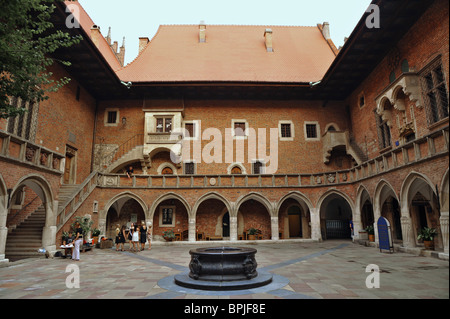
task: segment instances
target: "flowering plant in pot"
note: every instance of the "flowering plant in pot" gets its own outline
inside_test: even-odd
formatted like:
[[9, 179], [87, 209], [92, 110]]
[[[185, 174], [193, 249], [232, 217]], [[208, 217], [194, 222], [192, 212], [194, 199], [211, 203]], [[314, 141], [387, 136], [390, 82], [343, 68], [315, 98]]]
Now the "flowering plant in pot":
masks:
[[369, 239], [370, 242], [374, 242], [375, 241], [375, 237], [374, 228], [373, 226], [367, 226], [365, 230], [367, 231]]
[[434, 228], [423, 227], [420, 231], [417, 238], [419, 240], [423, 240], [424, 245], [426, 249], [434, 250], [434, 236], [435, 238], [438, 234], [436, 229]]
[[171, 241], [175, 239], [175, 232], [174, 234], [173, 230], [167, 230], [163, 232], [163, 238], [167, 241]]

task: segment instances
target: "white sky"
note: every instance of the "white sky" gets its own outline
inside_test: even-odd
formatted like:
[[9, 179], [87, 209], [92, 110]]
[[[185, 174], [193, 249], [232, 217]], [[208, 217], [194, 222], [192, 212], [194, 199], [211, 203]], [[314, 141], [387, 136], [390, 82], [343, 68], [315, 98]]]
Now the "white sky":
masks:
[[344, 38], [349, 36], [371, 2], [371, 0], [233, 0], [102, 0], [78, 0], [96, 24], [100, 26], [102, 34], [106, 36], [110, 26], [112, 30], [112, 41], [118, 41], [120, 46], [125, 36], [126, 45], [125, 64], [130, 63], [138, 54], [138, 37], [146, 37], [152, 39], [160, 24], [197, 24], [202, 20], [209, 24], [244, 25], [279, 25], [314, 26], [325, 21], [330, 23], [331, 37], [337, 47], [343, 45]]

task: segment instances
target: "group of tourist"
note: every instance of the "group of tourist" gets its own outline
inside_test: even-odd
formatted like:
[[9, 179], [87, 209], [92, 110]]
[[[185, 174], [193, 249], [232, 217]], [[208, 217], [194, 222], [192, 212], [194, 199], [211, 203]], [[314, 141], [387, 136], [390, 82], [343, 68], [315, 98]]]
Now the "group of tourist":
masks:
[[129, 228], [128, 233], [125, 224], [121, 227], [117, 224], [116, 233], [116, 241], [115, 239], [116, 247], [116, 251], [124, 251], [124, 245], [127, 240], [130, 245], [129, 250], [137, 252], [145, 249], [145, 245], [147, 242], [151, 250], [151, 226], [149, 229], [146, 225], [144, 221], [142, 221], [140, 227], [136, 224], [132, 223]]

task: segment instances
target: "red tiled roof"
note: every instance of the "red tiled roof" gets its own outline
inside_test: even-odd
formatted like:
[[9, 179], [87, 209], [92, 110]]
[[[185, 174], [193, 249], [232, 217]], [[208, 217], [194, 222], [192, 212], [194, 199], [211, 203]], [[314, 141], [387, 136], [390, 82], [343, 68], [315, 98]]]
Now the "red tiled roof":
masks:
[[[101, 53], [108, 63], [113, 70], [115, 71], [122, 67], [116, 56], [108, 43], [102, 35], [98, 40], [98, 48]], [[66, 6], [72, 5], [76, 5], [79, 9], [79, 21], [80, 25], [90, 38], [92, 39], [91, 33], [91, 29], [95, 24], [88, 14], [84, 9], [81, 4], [77, 1], [65, 1]]]
[[[133, 62], [117, 71], [119, 78], [124, 81], [141, 82], [297, 82], [305, 83], [321, 80], [336, 56], [317, 26], [311, 27], [287, 26], [253, 26], [231, 25], [207, 25], [206, 34], [206, 43], [199, 43], [199, 25], [164, 25], [159, 27], [158, 31], [152, 40]], [[274, 52], [267, 52], [265, 47], [264, 34], [266, 27], [273, 30], [273, 46]]]

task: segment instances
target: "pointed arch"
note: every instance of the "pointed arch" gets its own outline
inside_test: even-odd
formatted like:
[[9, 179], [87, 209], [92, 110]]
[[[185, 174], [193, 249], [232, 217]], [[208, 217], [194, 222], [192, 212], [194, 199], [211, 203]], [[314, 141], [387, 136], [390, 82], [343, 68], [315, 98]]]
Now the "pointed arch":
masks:
[[[415, 194], [422, 188], [422, 195], [426, 197], [431, 202], [433, 195], [436, 196], [435, 187], [432, 182], [428, 177], [423, 174], [414, 171], [410, 172], [403, 182], [401, 188], [400, 193], [400, 197], [402, 205], [406, 205], [409, 206], [412, 199]], [[430, 186], [427, 192], [423, 191], [424, 186]]]
[[440, 189], [440, 207], [441, 211], [449, 212], [449, 169], [448, 167], [441, 182]]
[[196, 218], [197, 212], [200, 205], [204, 202], [210, 199], [215, 199], [221, 201], [225, 206], [230, 214], [232, 213], [233, 209], [232, 205], [225, 197], [220, 194], [216, 192], [209, 192], [205, 194], [204, 194], [198, 198], [192, 209], [192, 218]]
[[108, 201], [103, 210], [100, 210], [99, 217], [99, 219], [106, 219], [107, 215], [108, 212], [112, 205], [118, 201], [122, 199], [127, 199], [125, 200], [133, 199], [139, 203], [143, 210], [145, 214], [146, 219], [148, 220], [148, 207], [147, 205], [141, 197], [131, 192], [127, 191], [126, 191], [116, 195]]
[[311, 212], [313, 208], [312, 202], [310, 201], [308, 197], [300, 192], [296, 191], [292, 191], [282, 197], [278, 202], [274, 213], [278, 216], [279, 216], [280, 210], [281, 207], [284, 202], [289, 199], [293, 199], [296, 200], [306, 211], [306, 208]]
[[159, 204], [160, 204], [166, 200], [173, 199], [178, 200], [182, 203], [186, 210], [188, 214], [189, 218], [192, 218], [192, 211], [190, 206], [184, 197], [175, 193], [171, 192], [169, 192], [158, 197], [153, 203], [150, 208], [149, 213], [149, 220], [153, 220], [156, 208], [157, 208]]
[[235, 209], [232, 216], [237, 217], [237, 214], [241, 205], [245, 202], [249, 200], [254, 200], [260, 203], [266, 208], [268, 213], [269, 213], [270, 217], [273, 217], [274, 211], [273, 205], [266, 197], [259, 193], [253, 192], [251, 192], [238, 198], [235, 205]]

